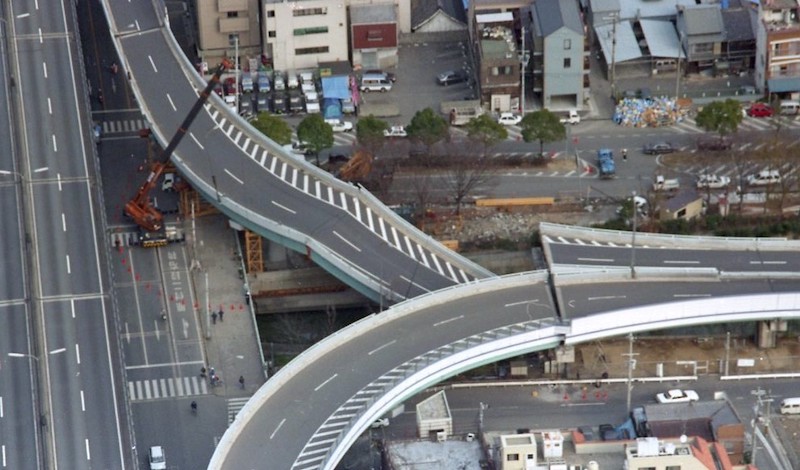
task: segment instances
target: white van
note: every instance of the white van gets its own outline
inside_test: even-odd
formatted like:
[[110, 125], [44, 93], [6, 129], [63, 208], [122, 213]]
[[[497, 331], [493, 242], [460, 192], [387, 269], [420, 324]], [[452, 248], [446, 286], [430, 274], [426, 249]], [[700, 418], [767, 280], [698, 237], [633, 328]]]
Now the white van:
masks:
[[800, 102], [796, 101], [791, 101], [785, 100], [780, 102], [780, 115], [797, 115], [800, 111]]
[[758, 173], [749, 175], [747, 179], [747, 184], [755, 186], [765, 186], [773, 184], [777, 184], [781, 182], [781, 177], [780, 173], [776, 170], [763, 170]]
[[384, 76], [364, 75], [366, 76], [362, 77], [360, 89], [362, 92], [366, 92], [375, 91], [384, 92], [391, 91], [393, 85], [391, 81]]
[[800, 398], [787, 398], [782, 400], [780, 404], [780, 413], [785, 415], [786, 414], [800, 414]]

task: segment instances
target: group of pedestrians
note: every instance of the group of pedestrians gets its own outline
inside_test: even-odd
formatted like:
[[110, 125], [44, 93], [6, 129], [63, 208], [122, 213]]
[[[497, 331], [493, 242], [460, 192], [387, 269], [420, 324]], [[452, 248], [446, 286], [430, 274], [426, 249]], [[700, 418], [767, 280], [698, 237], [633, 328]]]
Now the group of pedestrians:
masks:
[[213, 312], [212, 310], [211, 316], [212, 320], [212, 324], [216, 324], [217, 322], [218, 317], [220, 322], [224, 322], [224, 310], [220, 309], [219, 312]]
[[[222, 384], [222, 380], [216, 373], [213, 367], [206, 369], [206, 367], [202, 367], [200, 373], [200, 377], [204, 379], [208, 379], [212, 387]], [[241, 374], [238, 380], [241, 389], [245, 389], [245, 378]]]

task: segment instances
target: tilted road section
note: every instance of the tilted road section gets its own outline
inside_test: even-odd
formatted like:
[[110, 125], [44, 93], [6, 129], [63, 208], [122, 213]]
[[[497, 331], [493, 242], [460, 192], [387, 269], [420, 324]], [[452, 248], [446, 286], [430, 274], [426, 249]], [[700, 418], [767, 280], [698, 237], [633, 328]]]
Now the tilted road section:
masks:
[[[299, 160], [249, 126], [216, 96], [212, 96], [172, 157], [179, 170], [205, 197], [230, 218], [265, 237], [307, 255], [324, 268], [365, 295], [382, 304], [390, 304], [443, 288], [493, 276], [491, 272], [449, 250], [399, 217], [362, 188], [342, 182], [304, 161]], [[164, 10], [155, 2], [106, 2], [104, 4], [114, 41], [135, 92], [156, 136], [163, 144], [178, 127], [205, 84], [179, 49], [166, 23]]]

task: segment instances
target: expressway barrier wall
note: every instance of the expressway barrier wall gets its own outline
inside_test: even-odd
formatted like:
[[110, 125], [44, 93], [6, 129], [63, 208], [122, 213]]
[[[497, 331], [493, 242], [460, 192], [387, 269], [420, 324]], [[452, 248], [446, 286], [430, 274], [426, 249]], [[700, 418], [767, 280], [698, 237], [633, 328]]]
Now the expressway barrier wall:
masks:
[[[209, 184], [192, 171], [190, 163], [177, 152], [172, 158], [176, 166], [209, 201], [240, 224], [269, 239], [301, 253], [307, 253], [310, 247], [312, 258], [333, 274], [377, 302], [386, 299], [393, 301], [405, 300], [401, 293], [389, 291], [377, 276], [358, 269], [339, 254], [314, 241], [307, 235], [282, 225], [273, 223], [265, 217], [248, 210], [234, 201], [223, 197]], [[437, 256], [476, 278], [492, 277], [494, 274], [468, 259], [448, 249], [431, 237], [423, 233], [385, 206], [366, 190], [343, 182], [307, 162], [294, 158], [283, 148], [254, 129], [212, 92], [207, 109], [212, 106], [248, 138], [281, 159], [286, 164], [312, 176], [329, 187], [360, 201], [392, 226], [397, 231]], [[206, 87], [206, 82], [198, 73], [183, 53], [168, 26], [166, 8], [160, 0], [152, 0], [154, 9], [158, 14], [162, 34], [173, 55], [196, 92]], [[131, 80], [131, 85], [140, 102], [144, 112], [150, 119], [152, 130], [163, 146], [168, 142], [172, 131], [160, 128], [148, 108], [136, 80]], [[124, 50], [115, 34], [111, 34], [125, 70], [129, 69], [126, 64]], [[104, 2], [107, 14], [110, 10]], [[109, 24], [114, 25], [110, 17]], [[455, 282], [462, 281], [456, 277]]]
[[284, 367], [262, 386], [239, 413], [220, 441], [209, 465], [209, 469], [222, 469], [225, 457], [230, 447], [245, 427], [247, 423], [268, 401], [271, 396], [287, 384], [295, 375], [300, 374], [306, 366], [333, 352], [353, 337], [364, 334], [377, 327], [391, 322], [403, 316], [416, 314], [431, 306], [443, 304], [466, 295], [479, 295], [498, 290], [544, 282], [549, 278], [547, 271], [537, 271], [487, 279], [470, 285], [456, 285], [394, 305], [391, 309], [368, 316], [332, 334], [299, 355]]
[[[724, 237], [708, 237], [662, 234], [636, 232], [636, 246], [645, 246], [643, 245], [704, 250], [709, 249], [739, 251], [800, 251], [800, 241], [790, 240], [783, 238], [746, 238]], [[615, 243], [623, 245], [630, 244], [632, 236], [630, 231], [621, 231], [572, 226], [542, 222], [539, 227], [541, 236], [586, 239], [607, 243]]]

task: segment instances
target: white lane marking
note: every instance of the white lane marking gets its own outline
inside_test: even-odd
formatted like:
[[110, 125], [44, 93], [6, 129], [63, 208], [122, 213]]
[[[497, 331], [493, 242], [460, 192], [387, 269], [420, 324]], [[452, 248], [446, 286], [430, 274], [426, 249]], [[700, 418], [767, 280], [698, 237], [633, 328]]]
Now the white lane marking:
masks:
[[66, 255], [66, 259], [67, 269], [68, 274], [71, 274], [71, 268], [70, 259], [69, 255]]
[[140, 31], [141, 29], [137, 19], [136, 21], [135, 19], [135, 26], [137, 31]]
[[53, 115], [52, 107], [51, 98], [48, 97], [47, 101], [48, 105], [48, 108], [49, 114]]
[[412, 285], [413, 285], [426, 292], [431, 292], [430, 290], [423, 286], [414, 282], [406, 277], [401, 275], [400, 278], [405, 281]]
[[65, 214], [63, 213], [61, 214], [62, 222], [62, 228], [65, 233], [67, 231], [66, 224]]
[[612, 262], [615, 260], [613, 259], [593, 258], [585, 258], [579, 257], [578, 260], [581, 261], [601, 262]]
[[327, 384], [338, 376], [338, 373], [334, 373], [332, 376], [323, 382], [314, 389], [314, 391], [318, 391], [322, 388]]
[[34, 170], [34, 173], [40, 173], [48, 170], [50, 168], [48, 167], [41, 167]]
[[58, 175], [57, 173], [57, 177], [58, 187], [59, 191], [62, 191], [62, 185], [60, 173]]
[[704, 297], [711, 297], [711, 294], [674, 294], [673, 297], [676, 298], [685, 298]]
[[397, 340], [393, 340], [389, 342], [388, 342], [369, 352], [368, 351], [368, 355], [372, 355], [377, 352], [397, 342], [395, 341]]
[[18, 19], [22, 18], [26, 18], [30, 16], [30, 13], [23, 13], [16, 16]]
[[460, 315], [458, 316], [432, 324], [435, 326], [439, 326], [455, 321], [459, 320], [464, 318], [464, 315]]
[[275, 201], [271, 201], [273, 205], [274, 205], [292, 214], [296, 214], [296, 211], [293, 210]]
[[232, 178], [242, 185], [244, 184], [242, 180], [237, 177], [232, 173], [229, 170], [225, 169], [224, 171]]
[[38, 10], [39, 10], [39, 7], [38, 0], [35, 0], [34, 5], [35, 3], [35, 9]]
[[623, 299], [627, 297], [625, 296], [600, 296], [598, 297], [590, 297], [586, 299], [589, 300], [606, 300], [619, 299]]
[[158, 73], [158, 71], [153, 59], [152, 56], [148, 55], [148, 58], [153, 69], [155, 73]]
[[278, 425], [273, 432], [272, 432], [270, 436], [270, 440], [272, 440], [284, 423], [285, 423], [286, 419], [285, 417]]
[[528, 300], [504, 304], [504, 307], [511, 307], [521, 305], [529, 304], [538, 302], [538, 299], [534, 299], [532, 300]]
[[66, 348], [58, 348], [60, 349], [56, 349], [49, 352], [49, 354], [58, 354], [62, 353], [66, 351]]
[[75, 308], [75, 304], [74, 299], [70, 301], [71, 315], [72, 318], [74, 319], [76, 316]]
[[85, 440], [86, 457], [90, 462], [91, 458], [90, 451], [89, 440], [87, 437]]
[[359, 252], [363, 251], [362, 250], [339, 234], [338, 232], [334, 230], [333, 234], [346, 243], [350, 246], [355, 250]]
[[85, 405], [85, 401], [84, 392], [82, 389], [80, 392], [81, 408], [84, 413], [86, 410]]
[[40, 44], [43, 44], [43, 36], [42, 29], [40, 28], [38, 28], [38, 32], [39, 40]]
[[53, 134], [52, 137], [53, 148], [54, 152], [56, 152], [58, 151], [57, 142], [55, 134]]
[[170, 104], [173, 109], [173, 111], [177, 111], [177, 109], [169, 93], [166, 94], [166, 95]]
[[700, 264], [700, 262], [695, 260], [696, 261], [690, 260], [664, 260], [664, 264]]
[[80, 364], [81, 362], [80, 355], [80, 351], [79, 344], [76, 344], [75, 347], [75, 351], [77, 364]]
[[750, 261], [749, 264], [754, 265], [784, 265], [787, 263], [784, 261], [779, 261], [781, 260], [775, 261], [760, 261], [756, 260], [754, 261]]
[[46, 62], [44, 62], [42, 63], [43, 69], [43, 73], [45, 78], [48, 78], [47, 66]]
[[4, 417], [4, 413], [3, 398], [4, 397], [0, 396], [0, 418], [2, 418]]
[[189, 134], [196, 144], [201, 150], [204, 150], [204, 147], [194, 135], [190, 132]]

